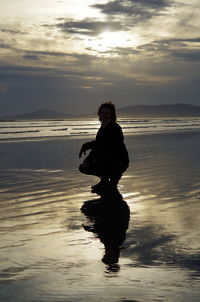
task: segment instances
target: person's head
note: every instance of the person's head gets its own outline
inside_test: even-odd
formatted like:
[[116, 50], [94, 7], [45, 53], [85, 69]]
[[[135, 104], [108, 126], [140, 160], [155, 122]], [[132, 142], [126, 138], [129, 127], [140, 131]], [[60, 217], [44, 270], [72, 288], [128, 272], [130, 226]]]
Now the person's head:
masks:
[[102, 103], [99, 108], [98, 111], [99, 120], [102, 122], [105, 122], [110, 120], [115, 121], [116, 121], [116, 112], [115, 105], [111, 102], [104, 102], [106, 103]]

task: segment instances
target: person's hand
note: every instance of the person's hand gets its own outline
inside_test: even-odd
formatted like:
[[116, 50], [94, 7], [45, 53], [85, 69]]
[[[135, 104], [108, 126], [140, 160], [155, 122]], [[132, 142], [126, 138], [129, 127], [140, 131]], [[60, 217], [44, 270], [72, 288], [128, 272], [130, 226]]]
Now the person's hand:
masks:
[[86, 155], [86, 151], [90, 149], [91, 149], [91, 143], [89, 142], [87, 143], [85, 143], [83, 144], [79, 153], [79, 157], [80, 159], [83, 153], [85, 154], [83, 155]]
[[84, 146], [83, 144], [79, 153], [79, 157], [80, 159], [83, 153], [84, 153], [85, 156], [86, 152], [86, 148], [85, 150]]

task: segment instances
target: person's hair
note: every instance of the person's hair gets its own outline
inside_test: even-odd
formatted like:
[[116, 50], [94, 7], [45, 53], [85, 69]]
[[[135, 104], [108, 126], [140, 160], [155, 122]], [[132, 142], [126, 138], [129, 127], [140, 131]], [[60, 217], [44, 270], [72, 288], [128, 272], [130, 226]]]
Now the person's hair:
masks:
[[115, 105], [111, 102], [104, 102], [106, 103], [102, 103], [98, 109], [98, 116], [100, 116], [100, 112], [102, 108], [109, 108], [111, 112], [111, 119], [114, 121], [116, 121], [117, 117], [116, 116], [116, 110]]

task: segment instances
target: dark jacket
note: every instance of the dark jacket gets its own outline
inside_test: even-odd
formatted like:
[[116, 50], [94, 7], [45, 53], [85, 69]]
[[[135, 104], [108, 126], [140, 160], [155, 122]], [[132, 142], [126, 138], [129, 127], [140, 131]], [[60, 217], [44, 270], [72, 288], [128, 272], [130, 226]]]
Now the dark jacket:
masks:
[[102, 150], [101, 154], [105, 154], [104, 153], [103, 151], [108, 152], [107, 153], [110, 158], [112, 163], [110, 163], [113, 167], [113, 169], [117, 169], [120, 173], [122, 173], [128, 168], [129, 162], [128, 152], [124, 143], [124, 138], [122, 130], [120, 126], [117, 122], [113, 121], [110, 121], [104, 128], [100, 127], [97, 133], [95, 141], [90, 142], [86, 143], [87, 147], [87, 149], [97, 149]]

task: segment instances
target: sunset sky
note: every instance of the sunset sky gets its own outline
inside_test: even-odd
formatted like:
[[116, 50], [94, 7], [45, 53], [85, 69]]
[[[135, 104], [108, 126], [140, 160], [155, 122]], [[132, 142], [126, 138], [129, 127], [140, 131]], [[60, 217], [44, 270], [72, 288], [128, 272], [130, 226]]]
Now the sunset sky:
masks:
[[0, 116], [29, 112], [42, 109], [57, 110], [69, 113], [80, 113], [93, 112], [102, 101], [113, 101], [117, 107], [121, 107], [142, 104], [161, 104], [184, 103], [200, 105], [200, 0], [194, 0], [103, 0], [14, 0], [0, 0]]

